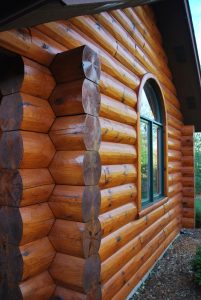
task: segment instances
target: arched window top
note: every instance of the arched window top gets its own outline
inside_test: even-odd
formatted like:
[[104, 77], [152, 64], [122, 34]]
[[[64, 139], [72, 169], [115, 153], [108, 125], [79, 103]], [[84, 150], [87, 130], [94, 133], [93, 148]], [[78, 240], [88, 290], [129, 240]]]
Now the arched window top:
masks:
[[156, 79], [150, 74], [146, 74], [143, 78], [141, 84], [139, 92], [139, 102], [138, 107], [140, 114], [140, 150], [141, 172], [141, 202], [143, 207], [150, 205], [156, 201], [161, 199], [164, 195], [164, 135], [165, 115], [164, 102], [161, 90], [159, 85]]
[[161, 101], [162, 101], [161, 97], [161, 93], [156, 81], [153, 79], [148, 79], [145, 83], [143, 87], [141, 92], [140, 107], [140, 115], [148, 119], [162, 123], [162, 108]]

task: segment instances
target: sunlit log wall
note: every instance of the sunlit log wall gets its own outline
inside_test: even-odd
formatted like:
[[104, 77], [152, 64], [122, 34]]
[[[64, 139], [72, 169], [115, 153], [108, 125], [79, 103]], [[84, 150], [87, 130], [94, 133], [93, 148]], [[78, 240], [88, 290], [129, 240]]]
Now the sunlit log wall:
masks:
[[[162, 47], [162, 40], [150, 8], [145, 6], [107, 12], [92, 16], [77, 17], [67, 21], [60, 21], [40, 25], [35, 28], [8, 31], [0, 33], [0, 43], [2, 47], [21, 56], [20, 63], [14, 58], [9, 57], [7, 66], [15, 65], [16, 74], [10, 74], [7, 67], [2, 76], [12, 80], [2, 80], [1, 91], [2, 97], [0, 115], [2, 135], [0, 145], [1, 189], [1, 256], [6, 258], [1, 269], [1, 291], [8, 291], [9, 295], [3, 295], [1, 299], [50, 299], [51, 295], [59, 296], [63, 299], [118, 299], [123, 300], [135, 286], [139, 282], [178, 233], [182, 225], [182, 212], [184, 226], [194, 221], [186, 222], [187, 215], [192, 212], [184, 209], [194, 207], [193, 196], [188, 197], [188, 204], [186, 204], [188, 181], [183, 178], [188, 159], [182, 148], [186, 135], [191, 138], [192, 132], [185, 133], [180, 106], [165, 53]], [[138, 91], [142, 77], [147, 73], [153, 73], [160, 82], [164, 96], [167, 116], [166, 133], [167, 137], [166, 166], [166, 198], [147, 210], [140, 212], [137, 181], [139, 176], [137, 143], [138, 139], [137, 120], [139, 116], [137, 109]], [[90, 77], [82, 70], [88, 66], [97, 69], [97, 55], [89, 55], [89, 61], [84, 65], [83, 53], [90, 49], [98, 54], [101, 66], [101, 77]], [[69, 55], [57, 54], [75, 48], [79, 49]], [[15, 272], [16, 255], [21, 261], [16, 263], [19, 269]], [[19, 116], [15, 113], [20, 106]]]

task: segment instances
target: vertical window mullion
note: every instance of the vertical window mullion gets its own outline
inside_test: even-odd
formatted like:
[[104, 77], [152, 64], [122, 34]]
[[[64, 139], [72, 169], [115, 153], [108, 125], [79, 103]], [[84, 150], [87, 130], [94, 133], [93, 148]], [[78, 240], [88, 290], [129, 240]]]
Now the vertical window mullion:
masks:
[[153, 124], [154, 123], [150, 122], [150, 135], [149, 133], [150, 139], [149, 143], [150, 153], [149, 166], [149, 170], [150, 186], [150, 202], [153, 202]]

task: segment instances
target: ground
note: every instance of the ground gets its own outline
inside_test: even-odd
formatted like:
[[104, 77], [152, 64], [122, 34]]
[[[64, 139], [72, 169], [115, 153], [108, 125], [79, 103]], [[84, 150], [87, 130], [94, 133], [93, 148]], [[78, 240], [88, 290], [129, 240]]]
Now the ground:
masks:
[[163, 257], [156, 265], [148, 278], [141, 288], [137, 292], [134, 296], [128, 300], [150, 300], [154, 299], [161, 300], [184, 300], [182, 299], [190, 300], [201, 299], [201, 287], [198, 287], [195, 283], [194, 275], [192, 267], [192, 260], [194, 257], [197, 247], [201, 245], [201, 229], [197, 229], [193, 230], [182, 230], [183, 233], [176, 239], [167, 251]]

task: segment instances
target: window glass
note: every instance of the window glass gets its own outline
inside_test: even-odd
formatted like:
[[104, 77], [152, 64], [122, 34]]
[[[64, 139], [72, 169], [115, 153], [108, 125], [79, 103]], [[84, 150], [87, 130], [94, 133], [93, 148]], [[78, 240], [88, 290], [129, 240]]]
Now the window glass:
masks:
[[161, 102], [161, 96], [159, 88], [156, 83], [148, 80], [145, 84], [142, 91], [141, 95], [140, 104], [140, 113], [141, 117], [140, 128], [141, 139], [140, 137], [141, 151], [141, 190], [142, 206], [153, 203], [155, 200], [160, 199], [163, 195], [163, 156], [163, 128]]
[[141, 121], [141, 172], [142, 190], [142, 199], [143, 203], [147, 202], [149, 198], [149, 191], [148, 172], [149, 163], [148, 165], [149, 158], [148, 143], [148, 123], [145, 121]]

